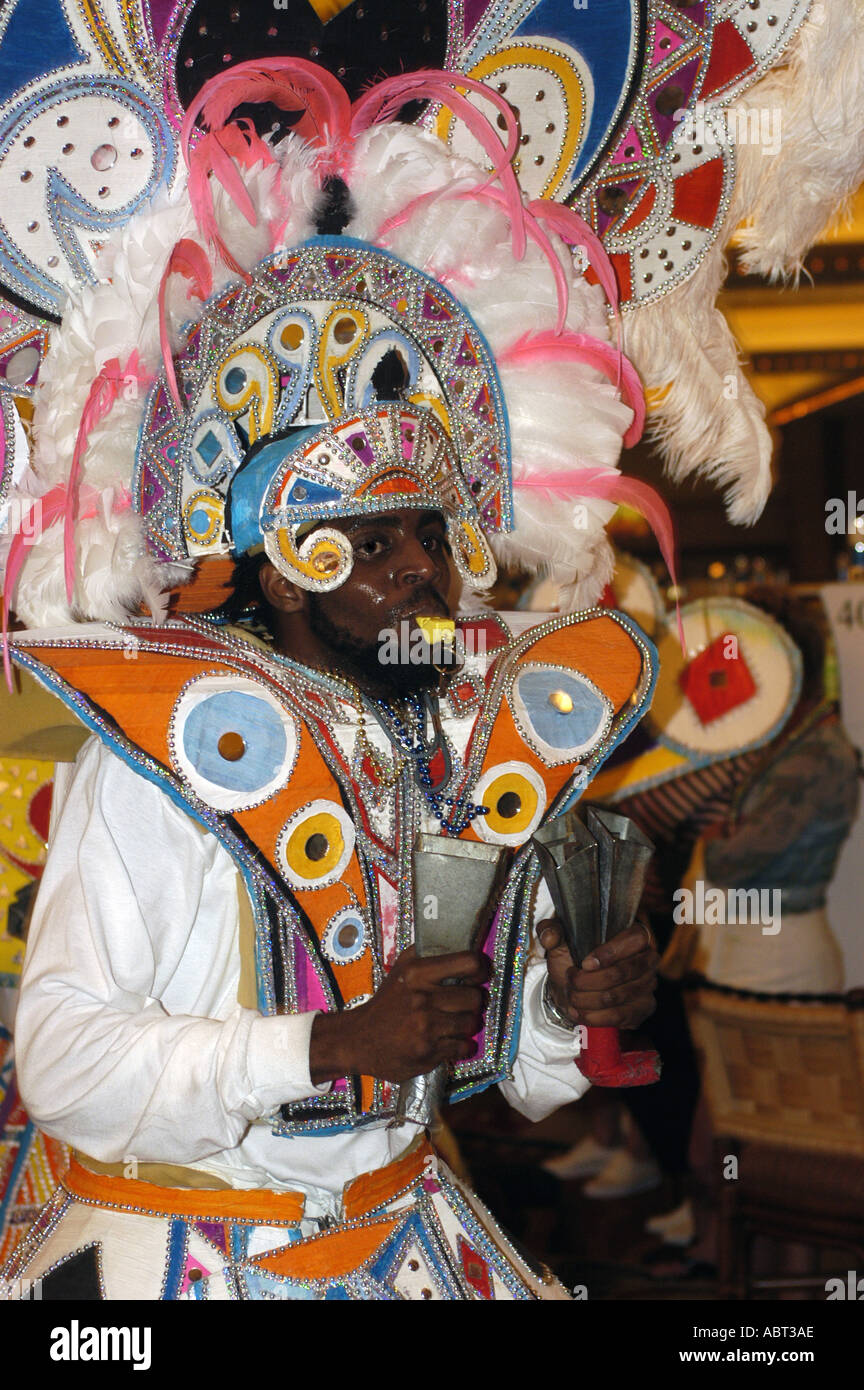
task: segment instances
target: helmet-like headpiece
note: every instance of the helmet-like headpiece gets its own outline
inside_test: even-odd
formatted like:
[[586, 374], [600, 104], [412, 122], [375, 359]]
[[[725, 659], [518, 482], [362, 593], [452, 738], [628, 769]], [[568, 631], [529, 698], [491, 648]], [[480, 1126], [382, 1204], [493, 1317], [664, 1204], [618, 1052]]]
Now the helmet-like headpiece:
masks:
[[352, 565], [352, 549], [336, 530], [300, 537], [313, 524], [344, 516], [405, 506], [431, 506], [444, 511], [455, 560], [465, 582], [480, 589], [493, 583], [496, 569], [484, 533], [512, 529], [508, 430], [503, 395], [492, 355], [477, 325], [445, 286], [378, 248], [337, 237], [319, 237], [259, 264], [250, 280], [212, 298], [175, 361], [179, 406], [164, 370], [150, 395], [141, 430], [133, 494], [153, 549], [171, 561], [263, 547], [281, 572], [305, 589], [329, 590], [345, 582]]

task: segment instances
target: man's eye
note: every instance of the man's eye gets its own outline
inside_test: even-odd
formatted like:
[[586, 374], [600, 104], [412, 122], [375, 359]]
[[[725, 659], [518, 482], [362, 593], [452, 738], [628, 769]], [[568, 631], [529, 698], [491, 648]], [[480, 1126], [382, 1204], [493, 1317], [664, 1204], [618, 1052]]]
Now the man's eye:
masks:
[[450, 552], [450, 547], [446, 537], [435, 534], [429, 534], [423, 538], [422, 544], [427, 551], [431, 553], [439, 553], [442, 551]]
[[384, 553], [387, 547], [387, 540], [383, 537], [367, 537], [354, 543], [354, 553], [364, 557], [371, 558]]

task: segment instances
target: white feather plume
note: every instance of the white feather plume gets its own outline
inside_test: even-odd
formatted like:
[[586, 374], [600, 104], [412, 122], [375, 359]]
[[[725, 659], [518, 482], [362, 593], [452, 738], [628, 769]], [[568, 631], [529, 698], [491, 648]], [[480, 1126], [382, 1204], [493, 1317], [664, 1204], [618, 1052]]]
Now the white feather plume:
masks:
[[784, 66], [774, 69], [747, 93], [740, 106], [776, 114], [780, 122], [778, 150], [767, 155], [755, 144], [741, 145], [739, 164], [740, 203], [746, 207], [747, 223], [739, 235], [745, 268], [775, 281], [797, 276], [806, 253], [864, 181], [864, 0], [814, 0], [808, 18], [787, 52]]
[[748, 140], [736, 144], [736, 181], [728, 215], [716, 241], [693, 276], [668, 295], [627, 315], [625, 347], [644, 382], [648, 398], [648, 436], [656, 441], [670, 473], [677, 481], [697, 473], [725, 488], [730, 521], [751, 525], [761, 513], [770, 491], [773, 443], [765, 421], [765, 410], [742, 373], [739, 347], [715, 302], [727, 271], [722, 249], [737, 230], [745, 268], [774, 280], [796, 276], [806, 252], [864, 178], [864, 0], [817, 0], [784, 56], [783, 66], [773, 68], [728, 109], [727, 124], [733, 131], [748, 130], [748, 113], [767, 114], [778, 145]]
[[[25, 488], [36, 496], [68, 478], [80, 418], [94, 377], [107, 360], [137, 351], [142, 365], [155, 376], [161, 369], [156, 288], [176, 241], [197, 235], [182, 188], [134, 219], [105, 250], [99, 267], [105, 279], [74, 292], [52, 346], [37, 397], [33, 472]], [[105, 495], [101, 514], [76, 526], [76, 586], [71, 615], [64, 592], [62, 524], [52, 525], [29, 551], [14, 600], [19, 615], [31, 626], [57, 625], [73, 616], [120, 621], [145, 602], [157, 618], [164, 609], [163, 592], [189, 576], [184, 566], [158, 564], [147, 552], [139, 519], [131, 511], [111, 512], [110, 499], [130, 485], [146, 393], [125, 390], [88, 440], [81, 482]], [[532, 245], [521, 263], [514, 260], [508, 218], [484, 201], [440, 198], [417, 209], [385, 240], [390, 251], [449, 285], [476, 322], [496, 358], [528, 330], [554, 329], [558, 310], [554, 279], [544, 256]], [[581, 467], [615, 467], [632, 414], [603, 375], [588, 365], [504, 367], [501, 374], [509, 412], [515, 478]], [[357, 140], [351, 182], [353, 214], [345, 235], [373, 238], [387, 219], [427, 192], [478, 183], [482, 173], [422, 131], [399, 125], [374, 128]], [[611, 570], [612, 558], [603, 527], [614, 507], [592, 500], [574, 521], [574, 498], [516, 490], [516, 534], [497, 539], [500, 556], [550, 572], [585, 604], [595, 601]], [[278, 148], [282, 198], [274, 193], [273, 170], [259, 166], [243, 176], [260, 217], [253, 228], [219, 188], [214, 188], [214, 209], [225, 242], [247, 270], [271, 250], [272, 229], [284, 221], [278, 244], [285, 247], [313, 234], [318, 188], [307, 149], [292, 136]], [[561, 243], [558, 253], [572, 283], [567, 327], [607, 341], [609, 334], [602, 293], [575, 275], [570, 252]], [[187, 282], [175, 276], [167, 295], [167, 323], [176, 347], [182, 325], [198, 310], [186, 297]], [[216, 290], [232, 279], [223, 266], [211, 260]]]

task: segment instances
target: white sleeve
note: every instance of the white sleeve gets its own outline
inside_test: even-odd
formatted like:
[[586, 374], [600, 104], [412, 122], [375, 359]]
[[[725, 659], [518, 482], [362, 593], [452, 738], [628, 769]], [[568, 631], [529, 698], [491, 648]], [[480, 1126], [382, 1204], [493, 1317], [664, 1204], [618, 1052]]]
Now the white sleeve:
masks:
[[[563, 1105], [578, 1099], [590, 1088], [590, 1083], [574, 1064], [579, 1052], [579, 1033], [563, 1029], [547, 1021], [542, 1010], [541, 996], [546, 974], [546, 966], [540, 948], [534, 944], [526, 970], [522, 1016], [517, 1053], [512, 1078], [500, 1084], [500, 1090], [511, 1105], [532, 1121], [539, 1121]], [[541, 879], [537, 894], [534, 917], [535, 923], [555, 914], [548, 891]]]
[[52, 841], [31, 924], [16, 1023], [16, 1054], [22, 1097], [35, 1121], [46, 1131], [102, 1161], [115, 1162], [134, 1154], [140, 1161], [195, 1162], [239, 1143], [250, 1123], [284, 1103], [329, 1089], [313, 1087], [309, 1074], [309, 1042], [314, 1013], [267, 1018], [236, 1003], [239, 972], [237, 873], [228, 853], [163, 793], [94, 740], [83, 748], [54, 821]]

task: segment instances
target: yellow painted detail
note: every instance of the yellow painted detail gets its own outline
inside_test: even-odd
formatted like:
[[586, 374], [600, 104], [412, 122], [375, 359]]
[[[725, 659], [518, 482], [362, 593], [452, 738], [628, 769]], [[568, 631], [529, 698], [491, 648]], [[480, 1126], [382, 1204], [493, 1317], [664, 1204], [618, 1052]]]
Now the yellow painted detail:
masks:
[[472, 575], [482, 575], [488, 568], [488, 557], [477, 530], [471, 522], [462, 519], [461, 528], [467, 542], [463, 552], [465, 561]]
[[573, 700], [565, 691], [553, 691], [549, 697], [549, 703], [559, 712], [566, 714], [571, 712], [573, 708]]
[[[483, 794], [483, 803], [489, 807], [489, 812], [484, 818], [488, 826], [494, 833], [504, 835], [518, 834], [526, 829], [531, 823], [537, 810], [538, 799], [536, 790], [528, 779], [517, 773], [504, 773], [489, 784]], [[499, 802], [509, 793], [518, 798], [519, 806], [514, 814], [504, 816], [498, 809]]]
[[[210, 548], [221, 539], [224, 525], [224, 501], [218, 495], [205, 491], [196, 491], [186, 502], [183, 512], [184, 529], [188, 545], [205, 549]], [[197, 513], [204, 513], [208, 522], [207, 530], [203, 531], [193, 528], [192, 519]]]
[[321, 22], [324, 26], [355, 2], [354, 0], [307, 0]]
[[135, 56], [136, 63], [142, 73], [149, 82], [156, 83], [159, 79], [159, 60], [151, 55], [139, 8], [134, 0], [120, 0], [119, 11], [125, 37], [130, 50]]
[[424, 392], [414, 392], [409, 397], [409, 401], [413, 404], [427, 408], [437, 417], [447, 434], [448, 438], [452, 438], [452, 430], [450, 416], [445, 403], [442, 399]]
[[280, 556], [290, 568], [312, 580], [330, 579], [344, 565], [348, 564], [351, 557], [340, 550], [335, 542], [325, 537], [321, 538], [314, 546], [306, 559], [302, 558], [293, 543], [290, 532], [287, 528], [280, 528], [275, 534], [278, 549]]
[[[527, 43], [519, 43], [498, 49], [484, 57], [470, 70], [469, 75], [494, 87], [493, 79], [501, 79], [510, 68], [533, 68], [546, 80], [551, 78], [558, 86], [565, 105], [566, 117], [563, 136], [558, 143], [558, 154], [541, 189], [541, 197], [553, 196], [560, 188], [575, 158], [582, 139], [585, 116], [585, 98], [580, 73], [567, 57], [551, 48]], [[446, 107], [442, 107], [436, 123], [436, 134], [449, 145], [456, 118]]]
[[128, 64], [115, 42], [102, 7], [97, 0], [79, 0], [81, 13], [91, 36], [107, 66], [118, 74], [128, 75]]
[[[217, 375], [214, 392], [218, 405], [235, 420], [248, 414], [247, 429], [250, 445], [271, 432], [279, 389], [279, 377], [275, 362], [260, 346], [249, 343], [236, 348], [222, 364]], [[226, 392], [225, 381], [231, 369], [239, 369], [246, 373], [246, 383], [240, 393]]]
[[[337, 376], [337, 370], [344, 368], [367, 341], [369, 330], [369, 319], [363, 310], [353, 306], [337, 306], [330, 313], [321, 331], [319, 342], [316, 381], [318, 392], [325, 410], [332, 421], [339, 420], [344, 412], [344, 399], [341, 385]], [[349, 324], [354, 324], [354, 335], [349, 335]]]
[[613, 795], [620, 796], [626, 793], [629, 788], [636, 786], [651, 778], [665, 775], [670, 776], [679, 775], [691, 770], [692, 766], [685, 757], [659, 746], [626, 763], [602, 770], [591, 782], [591, 799], [601, 801]]
[[[335, 816], [326, 812], [321, 812], [301, 822], [292, 833], [285, 849], [285, 858], [290, 870], [299, 877], [308, 880], [315, 880], [325, 876], [333, 870], [344, 852], [345, 846], [341, 825]], [[320, 858], [310, 858], [306, 847], [311, 838], [317, 835], [323, 836], [327, 842], [327, 852]]]

